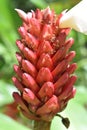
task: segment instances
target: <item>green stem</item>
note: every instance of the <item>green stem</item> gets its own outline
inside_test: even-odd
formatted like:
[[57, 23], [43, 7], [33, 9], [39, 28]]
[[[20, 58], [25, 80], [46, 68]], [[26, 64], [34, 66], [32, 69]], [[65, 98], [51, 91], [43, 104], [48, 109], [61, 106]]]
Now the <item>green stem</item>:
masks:
[[41, 121], [43, 120], [39, 121], [34, 121], [34, 126], [33, 130], [50, 130], [51, 124], [51, 122]]

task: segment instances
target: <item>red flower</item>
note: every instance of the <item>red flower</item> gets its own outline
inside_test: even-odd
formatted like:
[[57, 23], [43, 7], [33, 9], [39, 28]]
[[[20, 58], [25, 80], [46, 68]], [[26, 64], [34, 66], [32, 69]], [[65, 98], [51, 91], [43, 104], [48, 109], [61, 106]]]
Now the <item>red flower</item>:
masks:
[[16, 56], [19, 63], [19, 65], [14, 65], [14, 69], [17, 75], [17, 77], [13, 77], [13, 82], [20, 92], [21, 93], [14, 92], [13, 94], [15, 101], [19, 104], [20, 108], [20, 109], [25, 116], [31, 119], [38, 120], [42, 120], [51, 121], [55, 114], [63, 110], [66, 106], [69, 100], [74, 97], [76, 89], [73, 86], [76, 80], [76, 76], [71, 74], [75, 71], [77, 67], [76, 63], [71, 63], [71, 62], [75, 56], [75, 52], [73, 51], [69, 51], [69, 50], [74, 42], [73, 38], [66, 39], [67, 36], [70, 31], [70, 28], [62, 29], [59, 28], [59, 23], [62, 16], [62, 12], [60, 15], [56, 15], [54, 11], [52, 11], [48, 8], [45, 9], [40, 11], [38, 8], [34, 13], [34, 11], [26, 13], [25, 13], [21, 10], [16, 9], [16, 10], [23, 21], [23, 25], [18, 30], [20, 34], [21, 38], [21, 39], [16, 41], [16, 43], [20, 51], [16, 53]]

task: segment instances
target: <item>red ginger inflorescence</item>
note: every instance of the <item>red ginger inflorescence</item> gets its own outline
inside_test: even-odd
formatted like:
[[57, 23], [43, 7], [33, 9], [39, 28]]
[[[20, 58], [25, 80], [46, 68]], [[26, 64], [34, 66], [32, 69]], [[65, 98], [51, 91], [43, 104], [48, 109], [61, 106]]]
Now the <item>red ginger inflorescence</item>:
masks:
[[14, 71], [16, 72], [17, 76], [12, 78], [13, 82], [20, 92], [21, 93], [15, 92], [13, 94], [15, 100], [19, 105], [22, 112], [27, 118], [35, 120], [40, 120], [51, 121], [52, 119], [56, 114], [57, 113], [62, 111], [66, 106], [69, 100], [74, 97], [76, 90], [73, 86], [77, 78], [76, 76], [71, 74], [76, 70], [77, 66], [76, 63], [71, 63], [72, 59], [76, 56], [74, 51], [69, 51], [74, 42], [75, 41], [71, 38], [70, 37], [67, 41], [66, 38], [70, 31], [70, 28], [62, 29], [59, 28], [59, 23], [63, 13], [59, 14], [61, 15], [56, 15], [54, 11], [51, 11], [49, 7], [43, 10], [41, 10], [37, 9], [34, 13], [34, 11], [26, 13], [21, 10], [17, 9], [16, 10], [23, 21], [23, 25], [18, 29], [21, 39], [16, 41], [16, 43], [20, 51], [16, 53], [16, 55], [19, 65], [14, 65]]

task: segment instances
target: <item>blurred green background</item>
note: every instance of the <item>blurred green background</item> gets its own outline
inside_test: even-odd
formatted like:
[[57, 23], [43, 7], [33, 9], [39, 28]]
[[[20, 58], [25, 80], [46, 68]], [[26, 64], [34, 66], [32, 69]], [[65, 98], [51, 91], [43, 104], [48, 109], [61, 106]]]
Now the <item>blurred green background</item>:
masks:
[[[15, 42], [19, 37], [17, 30], [18, 28], [21, 24], [21, 20], [18, 16], [14, 9], [17, 8], [24, 10], [26, 12], [39, 8], [42, 9], [48, 6], [52, 9], [54, 9], [57, 14], [66, 9], [67, 8], [68, 9], [72, 8], [75, 4], [79, 2], [81, 0], [71, 0], [73, 1], [67, 0], [0, 0], [0, 130], [13, 130], [17, 129], [24, 130], [28, 130], [30, 129], [24, 126], [24, 125], [25, 119], [27, 123], [27, 119], [22, 118], [24, 121], [20, 121], [18, 122], [13, 120], [7, 116], [6, 117], [3, 113], [6, 104], [13, 102], [12, 93], [15, 89], [16, 92], [16, 89], [12, 83], [11, 79], [14, 74], [13, 68], [13, 64], [17, 63], [15, 55], [16, 50], [17, 52], [17, 46], [16, 48]], [[68, 116], [70, 118], [71, 124], [69, 129], [72, 130], [86, 130], [87, 128], [87, 36], [72, 30], [69, 36], [74, 38], [75, 42], [72, 48], [72, 50], [76, 50], [76, 56], [74, 60], [78, 65], [78, 68], [75, 73], [78, 77], [78, 79], [75, 85], [77, 89], [77, 93], [75, 99], [71, 100], [68, 106], [64, 112], [62, 113], [64, 116]], [[51, 130], [66, 130], [57, 116], [53, 121], [52, 125]]]

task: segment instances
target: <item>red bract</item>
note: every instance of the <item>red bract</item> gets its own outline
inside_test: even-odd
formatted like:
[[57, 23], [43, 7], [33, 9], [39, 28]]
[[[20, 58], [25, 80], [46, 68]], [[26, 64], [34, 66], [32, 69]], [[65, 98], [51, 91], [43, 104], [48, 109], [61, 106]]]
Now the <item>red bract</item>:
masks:
[[75, 56], [75, 52], [73, 51], [69, 51], [74, 42], [75, 41], [71, 38], [70, 37], [67, 41], [66, 38], [69, 33], [70, 31], [70, 28], [62, 29], [59, 28], [59, 23], [62, 16], [62, 12], [60, 15], [56, 15], [53, 10], [52, 12], [49, 8], [45, 8], [47, 9], [41, 10], [37, 9], [36, 11], [28, 12], [27, 14], [20, 10], [16, 9], [16, 10], [23, 21], [23, 25], [18, 29], [19, 33], [20, 33], [21, 39], [16, 41], [16, 43], [20, 51], [16, 53], [16, 56], [19, 63], [19, 65], [14, 65], [14, 69], [17, 75], [17, 76], [12, 78], [15, 85], [21, 93], [15, 92], [13, 94], [14, 98], [19, 105], [22, 112], [25, 116], [31, 119], [38, 120], [40, 120], [51, 121], [54, 116], [65, 108], [69, 100], [74, 97], [76, 89], [73, 86], [76, 80], [76, 76], [71, 74], [75, 71], [77, 67], [76, 63], [72, 63], [72, 61]]
[[17, 103], [15, 102], [8, 104], [5, 106], [4, 114], [5, 114], [12, 118], [16, 120], [19, 118], [19, 112], [17, 108]]

